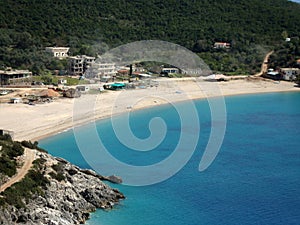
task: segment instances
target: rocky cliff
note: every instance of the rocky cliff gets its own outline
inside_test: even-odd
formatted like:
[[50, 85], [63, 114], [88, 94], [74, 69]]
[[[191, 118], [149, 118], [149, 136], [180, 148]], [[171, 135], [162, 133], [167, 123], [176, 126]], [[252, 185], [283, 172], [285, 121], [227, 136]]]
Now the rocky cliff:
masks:
[[[35, 191], [29, 192], [31, 196], [19, 193], [22, 188], [30, 183], [28, 180], [36, 180], [32, 178], [25, 180], [18, 185], [23, 187], [14, 188], [15, 185], [1, 193], [0, 224], [16, 224], [37, 225], [41, 224], [58, 225], [67, 225], [84, 223], [89, 217], [89, 213], [97, 209], [95, 208], [110, 209], [122, 199], [124, 199], [124, 195], [117, 190], [111, 188], [100, 180], [104, 178], [89, 170], [83, 170], [62, 159], [56, 158], [42, 152], [37, 151], [32, 174], [41, 174], [45, 179], [44, 186], [38, 188], [34, 186]], [[15, 205], [13, 201], [8, 200], [14, 198], [14, 194], [21, 196], [21, 203]], [[9, 196], [9, 192], [14, 193]], [[11, 204], [6, 202], [12, 202]], [[34, 177], [39, 177], [35, 175]]]

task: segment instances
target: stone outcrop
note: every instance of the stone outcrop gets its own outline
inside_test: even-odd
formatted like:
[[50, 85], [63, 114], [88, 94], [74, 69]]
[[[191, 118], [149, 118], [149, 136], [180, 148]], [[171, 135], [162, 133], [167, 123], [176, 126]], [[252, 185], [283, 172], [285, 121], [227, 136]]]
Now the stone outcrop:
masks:
[[[25, 204], [24, 208], [18, 209], [14, 206], [8, 205], [0, 209], [0, 224], [6, 224], [4, 225], [15, 224], [38, 225], [46, 224], [53, 225], [60, 225], [83, 224], [89, 217], [89, 213], [94, 211], [98, 208], [106, 209], [110, 209], [122, 199], [124, 199], [124, 195], [117, 190], [111, 188], [101, 181], [104, 177], [95, 173], [94, 171], [81, 169], [71, 164], [65, 160], [53, 157], [45, 153], [37, 152], [38, 158], [43, 159], [43, 172], [50, 182], [42, 193], [33, 195]], [[53, 174], [57, 174], [58, 172], [63, 178], [59, 179], [53, 178]]]

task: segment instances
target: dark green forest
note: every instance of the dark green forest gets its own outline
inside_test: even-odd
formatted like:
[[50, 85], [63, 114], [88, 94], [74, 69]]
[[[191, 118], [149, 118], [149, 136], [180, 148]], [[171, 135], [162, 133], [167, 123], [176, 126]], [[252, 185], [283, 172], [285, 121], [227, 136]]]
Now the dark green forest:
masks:
[[[300, 26], [300, 4], [290, 2], [286, 0], [222, 0], [184, 0], [180, 1], [172, 0], [161, 1], [155, 0], [133, 0], [129, 1], [121, 0], [59, 0], [0, 0], [0, 67], [10, 66], [20, 68], [28, 68], [38, 75], [46, 69], [50, 70], [63, 68], [65, 64], [52, 58], [43, 51], [46, 46], [70, 46], [70, 55], [81, 54], [94, 55], [98, 53], [103, 53], [109, 49], [133, 41], [154, 39], [167, 41], [179, 44], [197, 53], [213, 70], [236, 74], [246, 73], [253, 74], [258, 70], [264, 55], [270, 50], [282, 47], [286, 36], [294, 38], [295, 45], [299, 46]], [[231, 49], [213, 49], [213, 43], [217, 41], [222, 41], [231, 43]]]

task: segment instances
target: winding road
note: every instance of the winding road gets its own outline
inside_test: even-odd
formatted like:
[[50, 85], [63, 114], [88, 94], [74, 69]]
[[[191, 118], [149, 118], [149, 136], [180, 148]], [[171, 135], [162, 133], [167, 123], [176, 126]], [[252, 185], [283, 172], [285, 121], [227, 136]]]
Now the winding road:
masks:
[[30, 169], [35, 158], [35, 150], [30, 150], [32, 149], [25, 148], [24, 155], [24, 162], [23, 166], [19, 169], [18, 168], [17, 174], [13, 176], [13, 177], [0, 187], [0, 193], [4, 191], [9, 187], [23, 179], [26, 175]]

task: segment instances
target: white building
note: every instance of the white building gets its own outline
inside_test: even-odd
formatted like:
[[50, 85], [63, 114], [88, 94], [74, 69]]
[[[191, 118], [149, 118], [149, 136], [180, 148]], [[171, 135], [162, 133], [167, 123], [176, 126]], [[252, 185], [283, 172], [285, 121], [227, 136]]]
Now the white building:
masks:
[[68, 53], [69, 49], [68, 47], [46, 47], [46, 51], [52, 54], [54, 58], [55, 57], [61, 59], [68, 57]]
[[226, 42], [215, 42], [214, 44], [214, 48], [230, 48], [230, 43]]
[[178, 74], [179, 73], [179, 69], [177, 68], [162, 68], [161, 73], [174, 74]]
[[89, 78], [97, 78], [101, 80], [104, 78], [107, 79], [109, 79], [115, 76], [117, 72], [115, 63], [93, 62], [95, 63], [92, 63], [88, 70], [86, 71], [85, 76]]
[[21, 103], [22, 103], [22, 99], [20, 98], [11, 98], [10, 101], [10, 103], [14, 104]]
[[284, 80], [291, 81], [296, 80], [297, 76], [300, 75], [300, 69], [298, 68], [281, 68], [280, 71], [282, 75]]

